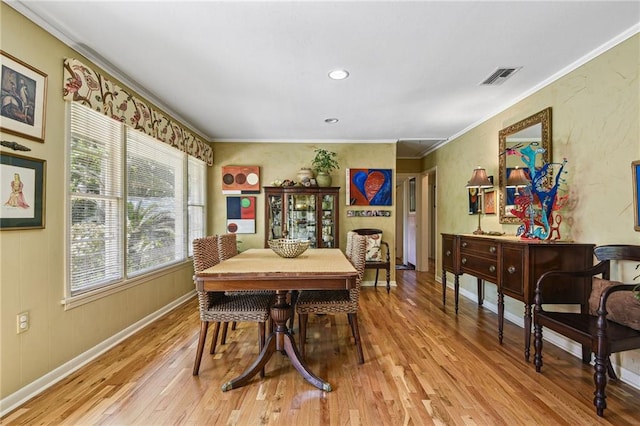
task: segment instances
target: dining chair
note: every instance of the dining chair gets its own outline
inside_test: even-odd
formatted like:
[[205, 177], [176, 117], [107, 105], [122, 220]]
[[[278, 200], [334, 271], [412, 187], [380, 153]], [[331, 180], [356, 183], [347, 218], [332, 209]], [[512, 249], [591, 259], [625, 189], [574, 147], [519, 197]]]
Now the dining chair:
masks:
[[[237, 235], [233, 233], [227, 233], [218, 235], [218, 245], [221, 261], [227, 260], [235, 256], [239, 253], [237, 246]], [[244, 294], [248, 293], [267, 294], [275, 298], [275, 292], [268, 290], [242, 290], [240, 291], [233, 291], [231, 292], [227, 291], [226, 294]], [[228, 327], [228, 323], [224, 323], [222, 329], [221, 344], [226, 344], [226, 339]], [[237, 325], [235, 321], [231, 325], [231, 330], [235, 330]]]
[[[265, 342], [265, 323], [270, 317], [270, 309], [273, 299], [272, 295], [251, 293], [241, 294], [227, 294], [223, 291], [216, 291], [212, 292], [198, 291], [199, 310], [201, 323], [197, 351], [194, 364], [193, 375], [198, 375], [207, 334], [209, 323], [215, 323], [214, 333], [210, 353], [214, 353], [220, 327], [220, 323], [238, 321], [258, 323], [259, 350], [263, 349]], [[209, 237], [198, 238], [193, 241], [193, 256], [194, 270], [196, 274], [220, 262], [219, 236], [207, 236]], [[264, 376], [263, 370], [260, 377]]]
[[352, 244], [351, 255], [349, 259], [358, 272], [355, 288], [348, 290], [305, 290], [301, 291], [296, 303], [296, 312], [298, 313], [300, 354], [304, 359], [305, 353], [306, 331], [309, 314], [347, 314], [348, 319], [357, 349], [360, 364], [364, 364], [364, 359], [359, 330], [357, 316], [359, 304], [360, 289], [365, 267], [366, 245], [366, 237], [354, 234]]
[[367, 248], [365, 269], [375, 269], [376, 273], [375, 278], [374, 287], [377, 287], [378, 277], [380, 268], [386, 270], [386, 285], [387, 293], [390, 293], [390, 272], [391, 268], [390, 253], [390, 249], [388, 243], [382, 239], [382, 230], [374, 228], [362, 228], [358, 229], [354, 229], [353, 232], [367, 237]]

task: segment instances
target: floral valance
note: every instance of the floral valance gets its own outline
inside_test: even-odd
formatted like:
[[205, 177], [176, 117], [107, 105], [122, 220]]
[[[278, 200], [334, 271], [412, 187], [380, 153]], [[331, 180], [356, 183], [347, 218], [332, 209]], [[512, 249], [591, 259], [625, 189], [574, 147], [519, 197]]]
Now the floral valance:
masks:
[[99, 73], [75, 59], [65, 59], [63, 74], [64, 81], [63, 98], [68, 101], [80, 102], [87, 106], [112, 118], [128, 125], [174, 147], [206, 162], [209, 166], [213, 165], [213, 151], [210, 146], [177, 122], [163, 113], [154, 109], [145, 101], [127, 90], [120, 87]]

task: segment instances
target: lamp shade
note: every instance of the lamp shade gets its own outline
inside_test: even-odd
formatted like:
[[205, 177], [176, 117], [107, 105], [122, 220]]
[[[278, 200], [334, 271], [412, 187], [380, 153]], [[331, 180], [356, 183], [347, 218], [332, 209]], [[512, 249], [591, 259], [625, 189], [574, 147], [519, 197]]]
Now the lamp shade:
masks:
[[507, 180], [506, 187], [515, 187], [526, 186], [530, 184], [530, 180], [525, 170], [517, 167], [511, 171]]
[[466, 186], [468, 188], [489, 188], [493, 187], [493, 183], [489, 179], [484, 168], [479, 166], [474, 169], [472, 176]]

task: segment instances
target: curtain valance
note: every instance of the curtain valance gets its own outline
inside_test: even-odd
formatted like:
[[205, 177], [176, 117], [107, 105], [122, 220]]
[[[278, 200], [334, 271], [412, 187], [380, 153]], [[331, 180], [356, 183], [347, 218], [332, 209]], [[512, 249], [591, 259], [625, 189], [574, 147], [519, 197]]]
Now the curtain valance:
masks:
[[120, 87], [99, 73], [75, 59], [66, 58], [64, 62], [63, 76], [64, 80], [63, 99], [69, 101], [80, 102], [93, 109], [128, 125], [207, 163], [209, 166], [213, 165], [213, 151], [211, 147], [193, 133], [165, 114], [152, 108], [145, 100]]

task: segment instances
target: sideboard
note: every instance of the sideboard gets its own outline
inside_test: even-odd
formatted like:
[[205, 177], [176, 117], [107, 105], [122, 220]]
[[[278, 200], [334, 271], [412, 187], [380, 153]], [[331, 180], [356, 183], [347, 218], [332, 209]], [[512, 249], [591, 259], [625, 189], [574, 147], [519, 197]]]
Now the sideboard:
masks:
[[[524, 323], [525, 359], [529, 361], [533, 302], [536, 282], [543, 273], [552, 270], [575, 270], [588, 268], [593, 265], [593, 250], [596, 245], [569, 242], [555, 241], [524, 240], [511, 236], [491, 236], [442, 233], [442, 277], [443, 305], [446, 305], [446, 275], [449, 271], [454, 277], [455, 312], [458, 313], [459, 288], [459, 276], [466, 273], [477, 278], [478, 288], [478, 304], [483, 305], [483, 280], [497, 284], [498, 302], [498, 334], [502, 344], [504, 320], [504, 295], [525, 303]], [[571, 282], [558, 280], [548, 287], [543, 296], [546, 303], [552, 303], [563, 299], [569, 292], [586, 291], [588, 278], [577, 278]], [[575, 286], [576, 281], [582, 281], [582, 285]]]

